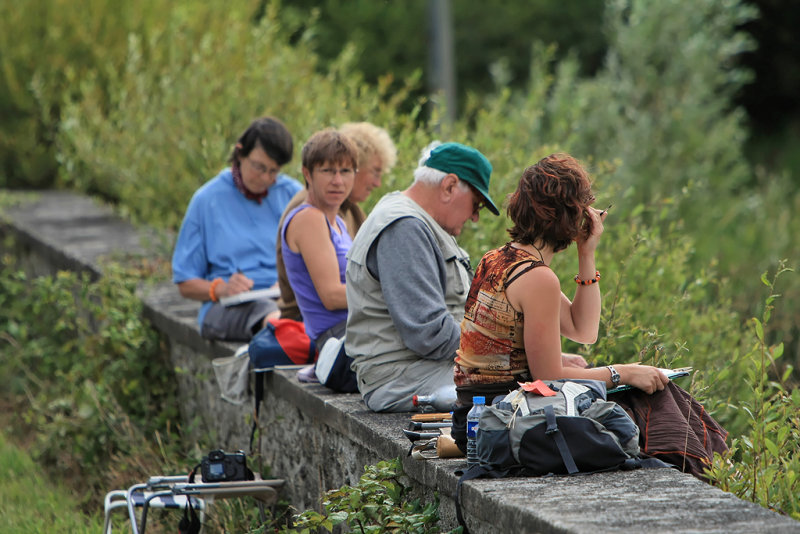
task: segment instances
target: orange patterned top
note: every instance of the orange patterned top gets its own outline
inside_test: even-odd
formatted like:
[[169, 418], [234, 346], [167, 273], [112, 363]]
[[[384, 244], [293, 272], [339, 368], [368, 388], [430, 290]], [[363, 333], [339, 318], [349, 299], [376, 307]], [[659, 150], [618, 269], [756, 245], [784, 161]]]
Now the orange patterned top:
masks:
[[498, 384], [521, 380], [529, 380], [530, 376], [524, 344], [523, 314], [512, 307], [506, 296], [506, 288], [517, 278], [532, 268], [546, 265], [529, 253], [507, 244], [503, 247], [487, 252], [482, 258], [476, 270], [465, 307], [465, 315], [461, 325], [460, 347], [455, 358], [454, 383], [459, 387], [482, 384]]

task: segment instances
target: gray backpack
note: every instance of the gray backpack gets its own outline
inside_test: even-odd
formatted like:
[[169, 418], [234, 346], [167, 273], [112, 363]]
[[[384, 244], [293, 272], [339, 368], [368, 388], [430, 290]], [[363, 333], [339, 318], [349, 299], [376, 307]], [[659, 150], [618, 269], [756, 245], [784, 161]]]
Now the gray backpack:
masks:
[[483, 410], [478, 425], [477, 448], [480, 464], [469, 468], [459, 479], [456, 495], [456, 515], [465, 532], [468, 532], [461, 513], [460, 496], [463, 482], [482, 477], [497, 478], [511, 476], [571, 475], [623, 469], [673, 467], [655, 458], [639, 459], [639, 430], [635, 423], [619, 405], [606, 399], [606, 387], [602, 381], [588, 380], [559, 380], [555, 381], [537, 381], [539, 391], [556, 393], [549, 397], [519, 388]]
[[639, 453], [639, 430], [633, 421], [621, 407], [605, 398], [605, 384], [593, 380], [541, 381], [542, 391], [550, 390], [556, 394], [545, 396], [519, 388], [494, 405], [486, 407], [480, 417], [477, 446], [481, 466], [493, 470], [512, 470], [528, 475], [565, 474], [584, 473], [619, 467], [630, 459], [637, 458]]

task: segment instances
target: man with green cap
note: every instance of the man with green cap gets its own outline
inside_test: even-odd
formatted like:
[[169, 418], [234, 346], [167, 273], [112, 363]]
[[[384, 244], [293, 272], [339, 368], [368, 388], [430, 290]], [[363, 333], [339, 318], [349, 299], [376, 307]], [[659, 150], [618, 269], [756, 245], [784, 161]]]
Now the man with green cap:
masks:
[[480, 209], [485, 206], [496, 215], [500, 214], [488, 192], [492, 167], [487, 158], [475, 149], [458, 143], [445, 143], [426, 150], [415, 173], [413, 184], [404, 191], [391, 193], [381, 199], [361, 228], [348, 254], [346, 281], [348, 312], [345, 351], [353, 360], [352, 368], [356, 372], [358, 387], [368, 407], [374, 411], [409, 411], [413, 409], [412, 396], [434, 394], [454, 401], [453, 360], [460, 338], [460, 325], [472, 277], [468, 255], [455, 241], [467, 220], [478, 221]]

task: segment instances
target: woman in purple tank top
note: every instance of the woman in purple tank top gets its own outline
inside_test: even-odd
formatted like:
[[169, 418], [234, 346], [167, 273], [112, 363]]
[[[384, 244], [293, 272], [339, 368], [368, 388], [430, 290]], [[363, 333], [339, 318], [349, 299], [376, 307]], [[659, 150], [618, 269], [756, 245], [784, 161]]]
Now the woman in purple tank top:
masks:
[[287, 214], [281, 233], [283, 252], [288, 277], [304, 320], [308, 335], [321, 349], [321, 343], [331, 336], [339, 337], [343, 336], [347, 313], [347, 303], [345, 289], [346, 254], [352, 243], [343, 220], [337, 215], [341, 205], [351, 193], [357, 168], [357, 148], [347, 136], [333, 129], [326, 129], [312, 135], [302, 150], [302, 168], [308, 191], [307, 201]]

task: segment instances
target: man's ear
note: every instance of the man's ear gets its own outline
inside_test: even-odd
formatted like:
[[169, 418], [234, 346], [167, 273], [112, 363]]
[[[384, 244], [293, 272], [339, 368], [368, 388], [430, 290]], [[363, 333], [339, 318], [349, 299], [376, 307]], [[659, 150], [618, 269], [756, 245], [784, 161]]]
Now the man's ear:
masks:
[[440, 190], [443, 195], [443, 199], [449, 201], [457, 193], [459, 186], [458, 182], [458, 178], [455, 174], [451, 173], [445, 176], [440, 184]]

